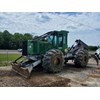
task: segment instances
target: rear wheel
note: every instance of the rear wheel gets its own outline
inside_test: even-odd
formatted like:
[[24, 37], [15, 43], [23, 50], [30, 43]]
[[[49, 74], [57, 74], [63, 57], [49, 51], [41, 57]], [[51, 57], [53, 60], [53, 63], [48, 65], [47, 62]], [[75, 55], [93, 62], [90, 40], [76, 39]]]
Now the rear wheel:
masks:
[[44, 70], [47, 72], [52, 72], [53, 73], [60, 72], [63, 68], [64, 62], [63, 53], [59, 50], [54, 49], [47, 51], [45, 55], [44, 56], [42, 65]]
[[77, 68], [78, 67], [86, 67], [87, 66], [89, 57], [88, 56], [88, 51], [83, 49], [79, 49], [76, 53], [76, 56], [74, 62]]

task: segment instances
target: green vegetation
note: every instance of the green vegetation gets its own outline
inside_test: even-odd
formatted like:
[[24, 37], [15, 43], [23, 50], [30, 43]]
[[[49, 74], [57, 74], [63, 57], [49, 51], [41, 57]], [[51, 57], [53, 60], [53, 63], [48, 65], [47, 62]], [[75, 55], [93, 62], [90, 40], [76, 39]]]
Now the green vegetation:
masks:
[[22, 48], [22, 42], [23, 40], [27, 40], [32, 39], [32, 35], [28, 33], [23, 34], [19, 33], [15, 33], [13, 34], [9, 33], [6, 29], [4, 32], [0, 32], [0, 49], [4, 49], [2, 50], [7, 49], [15, 49]]
[[[13, 34], [8, 32], [6, 29], [5, 31], [1, 32], [0, 33], [0, 49], [6, 50], [9, 49], [7, 50], [12, 50], [22, 48], [22, 41], [29, 40], [33, 38], [33, 36], [31, 34], [27, 33], [21, 34], [23, 33], [13, 33]], [[21, 55], [19, 54], [7, 54], [9, 55], [5, 54], [0, 54], [0, 66], [5, 66], [10, 65], [10, 62], [13, 61]]]
[[10, 65], [10, 62], [15, 60], [16, 59], [20, 56], [22, 55], [20, 54], [7, 54], [9, 55], [5, 54], [0, 54], [0, 66], [5, 66]]
[[0, 54], [0, 61], [8, 61], [6, 60], [10, 61], [14, 60], [20, 56], [20, 54], [7, 54], [9, 55], [5, 54]]
[[96, 51], [98, 48], [98, 46], [88, 46], [88, 49], [91, 51]]

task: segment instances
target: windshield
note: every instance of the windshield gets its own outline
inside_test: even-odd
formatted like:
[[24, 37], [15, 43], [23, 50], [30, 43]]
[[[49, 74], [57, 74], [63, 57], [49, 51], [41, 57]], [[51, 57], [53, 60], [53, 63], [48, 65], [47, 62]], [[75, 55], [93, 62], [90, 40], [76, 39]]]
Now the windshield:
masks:
[[52, 35], [48, 37], [48, 42], [54, 45], [55, 46], [57, 46], [57, 36], [55, 35], [56, 36]]
[[52, 43], [53, 39], [53, 36], [52, 35], [48, 37], [48, 42], [51, 43]]

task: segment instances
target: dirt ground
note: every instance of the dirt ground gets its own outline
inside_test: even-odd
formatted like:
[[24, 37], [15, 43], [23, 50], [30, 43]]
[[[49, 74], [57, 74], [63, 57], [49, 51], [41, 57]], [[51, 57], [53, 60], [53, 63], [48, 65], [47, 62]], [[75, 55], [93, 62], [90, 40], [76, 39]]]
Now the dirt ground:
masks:
[[11, 67], [12, 66], [6, 67], [0, 67], [0, 87], [78, 87], [82, 86], [95, 87], [100, 86], [100, 65], [98, 66], [97, 66], [95, 61], [93, 60], [94, 59], [90, 60], [88, 65], [87, 68], [76, 68], [71, 60], [67, 65], [65, 65], [63, 70], [62, 71], [62, 72], [55, 74], [49, 74], [42, 71], [33, 71], [30, 79], [27, 79], [23, 78], [19, 75], [14, 72], [12, 72]]
[[90, 87], [99, 87], [100, 85], [100, 63], [97, 67], [97, 65], [94, 59], [90, 59], [92, 60], [89, 60], [88, 66], [85, 68], [76, 68], [72, 62], [72, 61], [68, 64], [65, 66], [63, 71], [57, 74], [58, 76], [66, 78], [69, 78], [70, 80], [69, 86], [74, 87], [79, 87], [82, 86], [80, 87], [84, 86], [87, 87], [85, 86]]
[[0, 70], [0, 87], [52, 87], [59, 86], [57, 87], [64, 86], [69, 86], [68, 84], [70, 81], [70, 79], [65, 78], [52, 74], [45, 73], [42, 71], [33, 71], [31, 76], [30, 79], [26, 79], [22, 77], [16, 73], [11, 70], [11, 66], [7, 67], [8, 68], [4, 67], [1, 67]]

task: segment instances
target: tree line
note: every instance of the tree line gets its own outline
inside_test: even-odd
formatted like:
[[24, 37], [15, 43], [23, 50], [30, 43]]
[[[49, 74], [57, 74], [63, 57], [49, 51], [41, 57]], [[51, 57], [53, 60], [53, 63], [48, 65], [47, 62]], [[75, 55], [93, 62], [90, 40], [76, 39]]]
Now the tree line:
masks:
[[95, 51], [100, 47], [98, 46], [88, 46], [88, 49], [91, 51]]
[[22, 48], [22, 42], [23, 40], [27, 40], [32, 39], [32, 35], [29, 33], [22, 34], [20, 33], [16, 33], [12, 34], [6, 30], [2, 32], [0, 32], [0, 49], [15, 49]]

